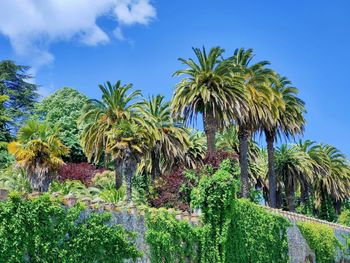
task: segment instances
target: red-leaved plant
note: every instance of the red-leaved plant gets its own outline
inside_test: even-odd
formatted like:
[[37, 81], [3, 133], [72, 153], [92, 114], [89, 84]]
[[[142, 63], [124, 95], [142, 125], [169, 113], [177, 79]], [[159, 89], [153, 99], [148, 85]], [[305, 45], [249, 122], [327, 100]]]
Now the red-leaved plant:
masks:
[[91, 185], [91, 181], [95, 174], [103, 172], [106, 169], [99, 169], [94, 166], [94, 165], [85, 162], [83, 163], [68, 163], [60, 167], [57, 174], [58, 175], [58, 179], [61, 183], [67, 180], [78, 180], [80, 181], [87, 186]]

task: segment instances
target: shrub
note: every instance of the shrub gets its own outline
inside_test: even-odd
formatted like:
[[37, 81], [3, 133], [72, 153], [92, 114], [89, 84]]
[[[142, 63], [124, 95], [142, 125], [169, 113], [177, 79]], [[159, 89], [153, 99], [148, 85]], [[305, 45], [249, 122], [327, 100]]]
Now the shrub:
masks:
[[91, 182], [94, 186], [99, 188], [102, 189], [107, 189], [112, 190], [110, 189], [115, 189], [115, 173], [112, 171], [107, 170], [100, 172], [96, 173], [94, 177], [92, 178]]
[[17, 168], [13, 165], [5, 169], [1, 170], [0, 171], [0, 187], [9, 191], [15, 191], [23, 193], [30, 192], [31, 192], [31, 186], [28, 178], [24, 170], [19, 168]]
[[341, 224], [348, 226], [350, 226], [350, 211], [346, 209], [342, 211], [338, 219], [338, 222]]
[[154, 187], [155, 197], [149, 199], [150, 204], [155, 207], [159, 207], [176, 208], [182, 210], [189, 210], [189, 203], [181, 198], [181, 192], [180, 190], [187, 178], [184, 175], [184, 171], [182, 167], [180, 167], [175, 170], [169, 173], [165, 174], [155, 182]]
[[89, 186], [94, 175], [103, 171], [103, 169], [97, 169], [94, 165], [87, 163], [67, 163], [59, 168], [57, 175], [58, 175], [58, 179], [61, 183], [67, 180], [78, 180], [80, 181], [87, 186]]

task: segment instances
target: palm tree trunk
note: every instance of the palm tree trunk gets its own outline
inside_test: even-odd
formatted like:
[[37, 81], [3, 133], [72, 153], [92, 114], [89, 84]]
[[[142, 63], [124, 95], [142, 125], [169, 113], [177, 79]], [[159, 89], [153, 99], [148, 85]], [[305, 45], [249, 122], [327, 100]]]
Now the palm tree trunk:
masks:
[[285, 184], [286, 186], [286, 190], [285, 188], [286, 194], [286, 196], [288, 208], [290, 212], [295, 212], [295, 191], [294, 186], [293, 184], [287, 185], [289, 184]]
[[275, 136], [274, 132], [269, 132], [265, 131], [265, 135], [267, 144], [268, 162], [268, 169], [269, 189], [269, 203], [270, 207], [276, 208], [277, 203], [276, 202], [277, 181], [276, 179], [274, 163], [275, 162], [274, 155], [274, 144]]
[[152, 181], [160, 177], [161, 173], [160, 164], [160, 152], [159, 154], [160, 143], [161, 142], [157, 141], [154, 148], [151, 152], [151, 159], [152, 167], [151, 169]]
[[52, 181], [52, 177], [49, 172], [45, 172], [42, 168], [39, 168], [35, 170], [37, 171], [31, 172], [27, 172], [29, 176], [29, 180], [31, 185], [32, 190], [35, 192], [47, 192]]
[[215, 146], [215, 137], [217, 126], [216, 128], [216, 123], [215, 118], [213, 112], [209, 109], [207, 109], [203, 114], [203, 119], [204, 129], [207, 139], [207, 147], [208, 145], [207, 154], [209, 156], [211, 156], [215, 154], [216, 147]]
[[333, 206], [336, 214], [339, 215], [340, 215], [341, 211], [341, 207], [342, 201], [340, 200], [334, 200], [333, 202]]
[[309, 187], [308, 183], [304, 180], [301, 184], [301, 204], [302, 202], [305, 206], [308, 202], [309, 196]]
[[131, 152], [129, 151], [128, 151], [125, 156], [125, 164], [124, 171], [126, 182], [126, 196], [127, 202], [131, 202], [132, 200], [132, 180], [136, 172], [137, 168], [138, 161], [136, 156], [133, 156]]
[[123, 183], [123, 161], [120, 159], [116, 159], [114, 160], [115, 172], [115, 186], [116, 190], [120, 189]]
[[245, 127], [241, 125], [239, 128], [238, 136], [239, 138], [239, 158], [241, 173], [240, 175], [241, 179], [241, 194], [243, 198], [248, 198], [249, 196], [249, 190], [248, 169], [248, 141], [249, 133], [247, 129], [245, 129]]

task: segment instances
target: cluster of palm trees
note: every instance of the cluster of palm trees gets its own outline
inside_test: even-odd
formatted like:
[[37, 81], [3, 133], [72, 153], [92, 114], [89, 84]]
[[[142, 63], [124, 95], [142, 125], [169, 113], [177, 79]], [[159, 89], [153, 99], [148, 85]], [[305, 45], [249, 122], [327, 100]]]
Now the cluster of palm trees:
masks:
[[[241, 190], [242, 197], [248, 198], [251, 188], [257, 185], [263, 186], [265, 198], [271, 207], [280, 207], [283, 195], [287, 200], [289, 209], [294, 211], [296, 202], [295, 193], [301, 191], [300, 201], [305, 204], [311, 199], [318, 203], [330, 197], [336, 204], [348, 198], [349, 180], [349, 167], [347, 159], [334, 147], [327, 145], [321, 145], [308, 141], [290, 146], [283, 145], [275, 150], [275, 142], [282, 138], [293, 138], [297, 135], [302, 134], [305, 126], [305, 103], [298, 96], [298, 91], [287, 78], [281, 76], [270, 68], [268, 61], [253, 62], [254, 55], [252, 49], [236, 49], [231, 56], [225, 58], [223, 48], [215, 47], [206, 52], [205, 48], [193, 48], [195, 58], [179, 59], [186, 68], [174, 72], [174, 76], [183, 76], [182, 80], [177, 84], [171, 102], [165, 101], [164, 97], [159, 95], [145, 99], [139, 90], [133, 90], [131, 84], [123, 85], [118, 81], [114, 86], [109, 82], [99, 86], [102, 93], [102, 100], [89, 100], [78, 123], [82, 130], [81, 145], [89, 161], [96, 162], [113, 163], [115, 168], [116, 188], [120, 188], [124, 178], [127, 186], [127, 200], [131, 199], [132, 192], [131, 181], [136, 172], [150, 174], [153, 180], [159, 177], [164, 173], [180, 165], [189, 168], [196, 168], [201, 165], [205, 156], [214, 156], [218, 148], [239, 155]], [[33, 174], [49, 163], [39, 151], [54, 143], [58, 154], [67, 151], [52, 136], [46, 141], [39, 138], [40, 131], [35, 131], [30, 138], [42, 142], [30, 146], [31, 142], [25, 138], [16, 144], [10, 144], [11, 150], [22, 167], [30, 167]], [[203, 118], [203, 124], [206, 144], [200, 132], [188, 128], [189, 124], [195, 122], [199, 116]], [[260, 149], [252, 138], [263, 135], [266, 139], [267, 150]], [[26, 148], [35, 146], [33, 155], [23, 153]], [[52, 169], [42, 171], [53, 170], [59, 159], [56, 153]], [[26, 156], [40, 156], [41, 161], [35, 161]], [[19, 133], [25, 134], [25, 126]]]
[[233, 125], [238, 126], [239, 154], [239, 159], [241, 170], [241, 191], [242, 197], [248, 197], [249, 193], [248, 155], [249, 141], [255, 133], [263, 132], [266, 138], [268, 151], [269, 205], [276, 208], [277, 184], [274, 165], [274, 143], [278, 137], [283, 135], [289, 137], [302, 133], [305, 123], [304, 115], [305, 111], [305, 103], [297, 97], [298, 91], [286, 78], [279, 75], [267, 67], [270, 63], [266, 61], [253, 63], [253, 49], [236, 49], [231, 57], [223, 58], [224, 50], [216, 46], [207, 53], [205, 49], [193, 48], [197, 61], [190, 59], [179, 59], [188, 68], [177, 71], [174, 75], [185, 75], [184, 79], [177, 85], [172, 102], [174, 113], [180, 118], [186, 121], [193, 121], [198, 113], [202, 114], [205, 133], [207, 137], [208, 155], [215, 155], [215, 135], [217, 131], [223, 130]]
[[142, 172], [150, 174], [154, 180], [165, 171], [173, 168], [175, 164], [190, 168], [194, 168], [199, 165], [205, 154], [205, 149], [201, 143], [200, 137], [172, 116], [170, 103], [165, 101], [163, 96], [153, 96], [147, 100], [143, 98], [139, 90], [131, 91], [132, 84], [122, 85], [119, 80], [114, 86], [109, 82], [100, 86], [102, 93], [102, 100], [90, 100], [87, 104], [79, 121], [80, 126], [84, 127], [82, 133], [81, 144], [89, 161], [98, 162], [103, 158], [105, 162], [114, 161], [116, 184], [116, 189], [121, 188], [124, 177], [127, 187], [127, 200], [131, 200], [132, 194], [132, 179], [138, 169]]

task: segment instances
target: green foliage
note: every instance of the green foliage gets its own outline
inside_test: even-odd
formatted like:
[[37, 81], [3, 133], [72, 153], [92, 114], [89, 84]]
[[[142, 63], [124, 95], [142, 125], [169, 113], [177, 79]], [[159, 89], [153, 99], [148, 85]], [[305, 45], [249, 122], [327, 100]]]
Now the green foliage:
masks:
[[62, 183], [57, 181], [53, 182], [50, 186], [49, 193], [58, 192], [62, 195], [73, 194], [78, 198], [82, 197], [99, 198], [107, 202], [114, 203], [124, 200], [126, 192], [125, 186], [123, 186], [116, 191], [114, 184], [113, 172], [109, 171], [104, 171], [106, 172], [96, 174], [92, 181], [92, 186], [87, 187], [81, 182], [77, 180], [68, 180]]
[[336, 253], [336, 248], [339, 244], [339, 242], [335, 236], [332, 228], [328, 226], [312, 222], [298, 222], [297, 224], [303, 236], [312, 250], [315, 251], [316, 257], [318, 263], [330, 263], [334, 262], [334, 260]]
[[28, 82], [33, 77], [28, 73], [29, 67], [20, 65], [16, 65], [13, 61], [8, 60], [0, 61], [0, 95], [5, 95], [9, 97], [9, 100], [5, 102], [6, 114], [12, 121], [4, 126], [0, 126], [0, 133], [6, 133], [9, 142], [11, 135], [9, 132], [15, 131], [23, 120], [28, 118], [32, 112], [35, 104], [39, 96], [37, 92], [37, 85]]
[[346, 209], [342, 211], [338, 219], [338, 223], [348, 226], [350, 226], [350, 211], [347, 209]]
[[24, 200], [17, 195], [12, 195], [10, 200], [0, 203], [0, 254], [1, 262], [73, 262], [85, 263], [92, 262], [123, 262], [123, 259], [135, 259], [141, 255], [131, 244], [133, 236], [117, 225], [113, 226], [107, 226], [110, 216], [109, 214], [92, 214], [83, 218], [79, 218], [82, 207], [78, 206], [68, 209], [66, 209], [57, 202], [50, 200], [49, 196], [43, 196], [32, 201]]
[[244, 199], [235, 200], [233, 205], [232, 220], [230, 223], [228, 231], [227, 242], [226, 258], [230, 260], [226, 262], [253, 262], [260, 263], [279, 262], [281, 263], [288, 262], [288, 253], [287, 230], [289, 224], [286, 219], [279, 216], [273, 215], [268, 212], [263, 208]]
[[1, 170], [0, 171], [0, 188], [5, 189], [11, 192], [14, 191], [18, 192], [25, 193], [31, 192], [31, 186], [28, 178], [24, 170], [13, 166], [11, 166], [5, 169]]
[[193, 207], [201, 208], [203, 215], [202, 219], [203, 225], [201, 235], [201, 262], [205, 263], [208, 262], [234, 262], [256, 262], [260, 263], [279, 262], [288, 262], [288, 247], [286, 230], [288, 225], [288, 221], [278, 216], [272, 215], [257, 205], [252, 203], [248, 200], [236, 198], [240, 185], [237, 179], [239, 172], [239, 168], [230, 166], [228, 162], [224, 161], [219, 169], [211, 176], [203, 176], [198, 187], [192, 193], [192, 203]]
[[53, 94], [45, 98], [44, 100], [37, 104], [35, 111], [39, 118], [44, 120], [50, 128], [60, 127], [59, 138], [63, 144], [70, 148], [70, 154], [64, 159], [70, 162], [81, 162], [87, 160], [80, 145], [79, 138], [81, 132], [77, 125], [77, 121], [81, 114], [83, 107], [87, 101], [87, 96], [74, 89], [66, 87], [58, 90]]
[[232, 212], [232, 205], [239, 187], [238, 181], [234, 179], [232, 175], [227, 171], [220, 169], [218, 169], [213, 176], [207, 176], [202, 178], [199, 184], [197, 191], [194, 191], [198, 198], [193, 197], [193, 201], [192, 204], [196, 207], [202, 208], [203, 216], [203, 234], [201, 240], [202, 249], [201, 262], [231, 262], [226, 258], [227, 232], [233, 215]]
[[200, 231], [198, 228], [191, 226], [187, 221], [180, 221], [176, 219], [174, 214], [168, 212], [164, 209], [150, 210], [146, 215], [147, 230], [146, 235], [146, 240], [150, 246], [151, 258], [151, 263], [161, 263], [165, 262], [170, 263], [188, 262], [186, 260], [190, 262], [199, 262], [198, 254], [199, 256], [198, 246], [200, 239]]

